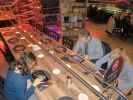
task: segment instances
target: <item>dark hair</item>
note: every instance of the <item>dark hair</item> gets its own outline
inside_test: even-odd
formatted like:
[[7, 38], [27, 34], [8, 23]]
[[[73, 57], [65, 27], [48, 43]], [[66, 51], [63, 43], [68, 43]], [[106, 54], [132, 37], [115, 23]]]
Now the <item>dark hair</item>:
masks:
[[19, 70], [22, 75], [27, 75], [29, 73], [27, 64], [26, 63], [24, 60], [20, 58], [20, 59], [15, 61], [10, 64], [9, 70], [14, 71], [17, 69]]
[[28, 62], [26, 61], [30, 60], [36, 63], [37, 63], [37, 60], [35, 55], [31, 52], [25, 52], [21, 55], [21, 59], [23, 59], [27, 65]]
[[29, 74], [28, 64], [28, 60], [30, 60], [36, 63], [37, 63], [35, 55], [31, 52], [24, 52], [19, 59], [15, 61], [10, 64], [9, 70], [15, 71], [17, 67], [18, 71], [19, 69], [22, 75], [26, 75]]

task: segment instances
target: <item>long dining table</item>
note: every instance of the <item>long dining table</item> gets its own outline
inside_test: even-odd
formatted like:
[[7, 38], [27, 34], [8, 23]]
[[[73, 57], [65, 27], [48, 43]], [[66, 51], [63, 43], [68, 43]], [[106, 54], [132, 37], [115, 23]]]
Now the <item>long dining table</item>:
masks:
[[[114, 100], [118, 97], [118, 93], [111, 88], [109, 88], [107, 93], [104, 93], [105, 88], [96, 80], [95, 75], [96, 69], [96, 65], [92, 63], [86, 58], [81, 58], [84, 60], [81, 62], [79, 62], [72, 59], [71, 55], [70, 55], [73, 51], [65, 47], [65, 51], [59, 50], [58, 52], [58, 48], [63, 47], [60, 43], [50, 38], [44, 34], [40, 34], [33, 32], [29, 32], [21, 30], [17, 30], [17, 31], [8, 35], [3, 35], [6, 42], [15, 58], [15, 59], [19, 59], [22, 53], [28, 51], [30, 51], [34, 53], [37, 59], [37, 64], [38, 65], [34, 66], [34, 70], [43, 70], [48, 72], [50, 76], [51, 77], [49, 81], [51, 83], [44, 89], [39, 91], [36, 95], [36, 97], [40, 100], [90, 100]], [[70, 98], [68, 99], [61, 99], [63, 98]]]

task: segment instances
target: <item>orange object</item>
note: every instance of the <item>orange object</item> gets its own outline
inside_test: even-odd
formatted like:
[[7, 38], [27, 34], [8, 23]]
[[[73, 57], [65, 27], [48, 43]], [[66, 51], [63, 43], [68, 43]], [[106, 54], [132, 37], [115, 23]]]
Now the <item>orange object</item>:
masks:
[[0, 50], [1, 48], [4, 52], [5, 50], [5, 46], [3, 42], [1, 40], [0, 42]]

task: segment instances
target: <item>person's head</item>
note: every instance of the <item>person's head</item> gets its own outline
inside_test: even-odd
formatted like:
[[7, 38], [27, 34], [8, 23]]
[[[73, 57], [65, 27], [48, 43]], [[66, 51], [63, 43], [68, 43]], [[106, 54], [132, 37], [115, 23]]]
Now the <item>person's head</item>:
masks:
[[79, 40], [80, 42], [85, 43], [88, 39], [89, 36], [91, 39], [90, 33], [85, 31], [83, 28], [81, 31], [80, 29]]
[[23, 52], [25, 53], [21, 56], [21, 60], [22, 58], [26, 64], [27, 65], [29, 70], [32, 70], [35, 64], [36, 66], [37, 62], [35, 55], [31, 52]]
[[25, 62], [21, 59], [17, 60], [11, 63], [10, 66], [9, 70], [16, 72], [23, 75], [27, 75], [29, 72], [28, 67]]

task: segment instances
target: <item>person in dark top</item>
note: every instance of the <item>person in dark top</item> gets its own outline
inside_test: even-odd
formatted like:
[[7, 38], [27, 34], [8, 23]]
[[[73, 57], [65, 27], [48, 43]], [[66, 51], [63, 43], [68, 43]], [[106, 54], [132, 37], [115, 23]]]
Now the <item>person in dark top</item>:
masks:
[[121, 13], [120, 22], [120, 28], [124, 30], [123, 31], [121, 34], [122, 37], [127, 38], [128, 36], [128, 35], [130, 28], [130, 16], [127, 14], [123, 13], [122, 15]]
[[0, 100], [7, 100], [3, 92], [4, 86], [4, 78], [0, 76]]
[[16, 61], [11, 64], [13, 65], [11, 65], [6, 77], [4, 85], [4, 90], [5, 96], [6, 96], [8, 100], [28, 100], [29, 97], [34, 93], [36, 86], [40, 84], [41, 82], [41, 80], [40, 79], [36, 79], [28, 89], [27, 86], [27, 81], [31, 79], [31, 75], [29, 74], [30, 70], [28, 68], [25, 63], [21, 63], [24, 61], [18, 60], [20, 61]]
[[115, 26], [116, 28], [120, 28], [120, 24], [121, 24], [120, 22], [120, 18], [121, 14], [119, 13], [114, 16], [115, 22]]

